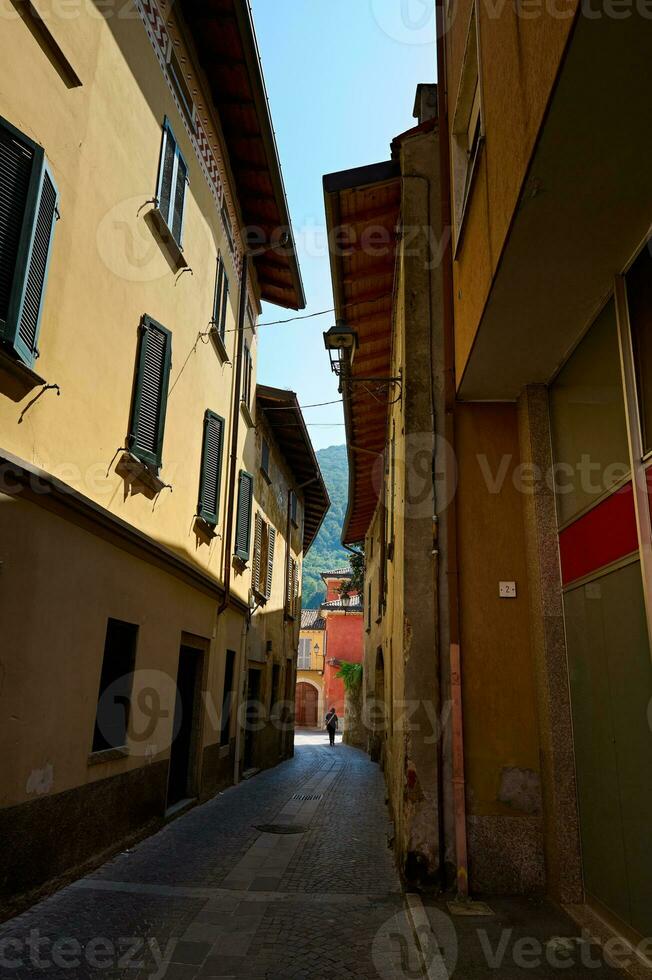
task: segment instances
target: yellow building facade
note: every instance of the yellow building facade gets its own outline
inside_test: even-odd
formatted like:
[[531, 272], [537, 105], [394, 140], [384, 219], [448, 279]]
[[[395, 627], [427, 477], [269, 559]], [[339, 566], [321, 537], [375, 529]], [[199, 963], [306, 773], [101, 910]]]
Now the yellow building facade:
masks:
[[[456, 826], [457, 883], [485, 893], [546, 893], [604, 936], [610, 927], [636, 944], [651, 925], [649, 829], [652, 812], [652, 736], [646, 707], [652, 698], [649, 462], [647, 411], [650, 372], [646, 356], [650, 326], [650, 186], [640, 162], [650, 153], [650, 136], [630, 124], [650, 113], [649, 87], [637, 84], [649, 61], [649, 17], [635, 5], [622, 18], [596, 4], [543, 5], [535, 11], [494, 10], [470, 0], [455, 7], [438, 2], [438, 61], [443, 215], [453, 230], [444, 263], [444, 357], [448, 412], [446, 436], [456, 459], [457, 492], [442, 521], [453, 543], [446, 566], [452, 598], [450, 660], [460, 681], [456, 782], [449, 807]], [[596, 66], [609, 65], [607, 79]]]
[[[260, 490], [261, 436], [256, 427], [256, 321], [262, 299], [296, 309], [304, 300], [249, 8], [236, 0], [223, 13], [229, 39], [215, 42], [215, 14], [147, 0], [112, 9], [82, 3], [75, 16], [5, 4], [0, 59], [0, 157], [7, 194], [0, 208], [3, 245], [0, 374], [0, 531], [3, 704], [0, 743], [5, 761], [0, 817], [11, 865], [3, 879], [3, 905], [59, 881], [161, 823], [163, 818], [239, 779], [246, 761], [241, 703], [246, 698], [257, 548], [258, 510], [278, 525], [270, 602], [284, 620], [264, 668], [286, 694], [292, 689], [296, 643], [284, 597], [289, 567], [299, 603], [301, 554], [328, 495], [307, 502], [294, 468], [272, 437], [266, 463], [279, 471], [279, 494], [295, 497], [290, 525]], [[235, 116], [223, 79], [236, 65], [240, 94], [249, 100], [246, 120]], [[311, 456], [299, 469], [320, 481]], [[244, 125], [251, 135], [244, 150], [238, 137]]]
[[[437, 610], [441, 590], [437, 575], [437, 505], [433, 475], [444, 459], [438, 458], [433, 423], [442, 424], [442, 383], [440, 366], [432, 366], [432, 352], [442, 349], [442, 280], [435, 253], [441, 238], [438, 129], [436, 122], [436, 87], [421, 86], [415, 108], [418, 125], [394, 139], [390, 161], [324, 177], [327, 224], [357, 243], [345, 257], [332, 254], [331, 265], [336, 310], [343, 323], [356, 332], [357, 342], [350, 362], [342, 355], [341, 375], [349, 454], [349, 498], [342, 539], [347, 546], [364, 547], [364, 659], [362, 720], [371, 757], [384, 768], [395, 833], [394, 846], [399, 869], [412, 880], [435, 878], [447, 859], [439, 831], [443, 810], [439, 789], [444, 763], [441, 738], [440, 649], [448, 640]], [[427, 233], [423, 215], [427, 215], [433, 235]], [[374, 248], [364, 247], [374, 236]]]

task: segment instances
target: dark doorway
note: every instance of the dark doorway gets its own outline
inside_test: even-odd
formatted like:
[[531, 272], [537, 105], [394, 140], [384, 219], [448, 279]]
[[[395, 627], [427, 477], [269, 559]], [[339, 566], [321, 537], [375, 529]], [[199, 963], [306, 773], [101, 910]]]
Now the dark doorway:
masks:
[[177, 677], [177, 690], [173, 731], [175, 735], [172, 743], [170, 760], [167, 803], [168, 807], [196, 795], [195, 780], [195, 749], [198, 739], [198, 728], [203, 655], [201, 650], [181, 645]]
[[244, 771], [255, 767], [255, 739], [259, 716], [261, 685], [261, 671], [257, 669], [248, 669], [248, 675], [245, 738], [244, 759]]
[[234, 677], [235, 671], [236, 653], [231, 650], [226, 650], [222, 707], [220, 746], [228, 745], [230, 737], [231, 717], [232, 709], [234, 698]]

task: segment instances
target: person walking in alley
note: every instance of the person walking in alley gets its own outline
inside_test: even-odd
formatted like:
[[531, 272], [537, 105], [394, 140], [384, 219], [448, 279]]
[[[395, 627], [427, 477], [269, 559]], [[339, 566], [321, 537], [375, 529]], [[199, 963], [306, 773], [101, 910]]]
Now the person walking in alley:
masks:
[[333, 746], [335, 742], [335, 735], [338, 725], [338, 717], [333, 706], [331, 708], [325, 717], [326, 726], [329, 736], [330, 745]]

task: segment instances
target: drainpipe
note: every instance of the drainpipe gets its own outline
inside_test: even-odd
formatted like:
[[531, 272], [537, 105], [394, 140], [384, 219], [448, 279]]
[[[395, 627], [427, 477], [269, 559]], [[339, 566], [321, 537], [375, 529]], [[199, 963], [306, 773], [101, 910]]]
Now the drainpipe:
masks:
[[242, 277], [239, 304], [237, 334], [235, 373], [233, 405], [231, 449], [229, 471], [228, 498], [225, 525], [224, 582], [224, 597], [217, 614], [218, 619], [229, 606], [232, 559], [233, 525], [236, 475], [238, 455], [238, 443], [244, 335], [244, 328], [247, 305], [248, 271], [249, 256], [246, 249], [243, 253], [242, 268]]
[[[457, 893], [463, 899], [468, 897], [468, 855], [467, 846], [461, 666], [456, 504], [455, 495], [449, 495], [450, 502], [446, 510], [447, 548], [446, 562], [449, 593], [450, 673], [452, 712], [452, 780], [454, 815]], [[444, 228], [452, 228], [450, 196], [450, 157], [447, 95], [446, 34], [444, 0], [436, 0], [438, 100], [438, 115], [440, 127], [440, 159], [442, 224]], [[444, 363], [445, 433], [449, 446], [455, 450], [455, 407], [456, 397], [452, 252], [452, 235], [449, 235], [443, 260]]]

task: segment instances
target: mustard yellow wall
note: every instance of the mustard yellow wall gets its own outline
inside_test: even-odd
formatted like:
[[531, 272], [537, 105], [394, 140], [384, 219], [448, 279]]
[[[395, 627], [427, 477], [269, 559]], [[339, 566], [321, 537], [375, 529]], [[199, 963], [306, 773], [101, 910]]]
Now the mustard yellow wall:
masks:
[[[34, 402], [38, 388], [14, 402], [8, 377], [0, 371], [0, 448], [47, 471], [221, 582], [223, 577], [237, 313], [239, 281], [215, 199], [138, 12], [127, 3], [104, 18], [90, 0], [69, 16], [63, 7], [48, 5], [47, 25], [83, 83], [70, 89], [9, 0], [1, 0], [0, 69], [0, 115], [43, 147], [59, 191], [61, 218], [56, 227], [40, 332], [38, 373], [62, 392], [47, 391]], [[175, 680], [182, 636], [197, 637], [206, 650], [202, 745], [219, 742], [225, 650], [237, 653], [235, 683], [240, 692], [250, 654], [256, 660], [266, 635], [257, 622], [247, 634], [244, 612], [229, 609], [217, 620], [218, 599], [100, 536], [96, 529], [53, 514], [32, 502], [0, 496], [3, 581], [0, 598], [3, 723], [0, 728], [3, 757], [12, 761], [0, 805], [20, 803], [46, 792], [53, 794], [168, 757], [172, 710], [153, 737], [146, 761], [137, 748], [125, 759], [88, 766], [108, 616], [139, 625], [136, 670], [153, 668]], [[172, 485], [153, 500], [131, 492], [114, 470], [129, 429], [139, 321], [147, 313], [172, 331], [172, 364], [160, 479]], [[265, 615], [274, 623], [273, 658], [285, 668], [297, 649], [298, 624], [283, 623], [286, 489], [291, 476], [277, 446], [272, 463], [282, 477], [269, 492], [259, 480], [260, 436], [240, 410], [236, 466], [255, 474], [257, 504], [278, 529], [273, 596]], [[189, 168], [183, 235], [184, 254], [192, 272], [173, 272], [147, 219], [156, 190], [163, 119], [167, 115]], [[195, 534], [204, 411], [209, 408], [226, 419], [219, 521], [211, 542]], [[212, 312], [217, 253], [224, 255], [231, 286], [226, 341], [229, 361], [223, 365], [207, 335]], [[220, 155], [219, 127], [172, 12], [165, 19], [193, 81], [206, 130]], [[249, 603], [251, 564], [245, 570], [232, 568], [231, 595]], [[254, 415], [256, 336], [248, 325], [246, 336], [253, 355], [252, 410]], [[302, 556], [302, 525], [291, 533], [294, 556]], [[225, 187], [234, 226], [238, 223], [234, 187]], [[255, 312], [260, 310], [255, 275], [248, 295]], [[33, 774], [51, 772], [41, 784]], [[229, 734], [237, 734], [234, 710]]]
[[[465, 754], [468, 815], [519, 815], [518, 807], [499, 802], [503, 770], [513, 768], [539, 773], [539, 748], [533, 668], [529, 632], [529, 608], [522, 497], [513, 483], [520, 456], [515, 405], [478, 405], [459, 405], [457, 440], [459, 479], [457, 498], [458, 513], [461, 637]], [[499, 599], [500, 581], [516, 581], [517, 599]], [[496, 492], [492, 492], [486, 480], [499, 480]]]
[[[218, 578], [222, 577], [228, 450], [224, 456], [219, 534], [210, 545], [198, 542], [192, 530], [197, 501], [204, 410], [209, 408], [230, 420], [238, 281], [217, 207], [139, 15], [103, 18], [89, 2], [76, 17], [52, 14], [47, 24], [82, 79], [82, 86], [68, 89], [22, 20], [14, 16], [3, 18], [0, 65], [0, 115], [43, 146], [59, 189], [61, 217], [56, 228], [42, 321], [37, 369], [48, 382], [60, 385], [61, 397], [50, 390], [28, 409], [34, 391], [15, 404], [0, 387], [0, 446], [45, 469]], [[174, 491], [164, 490], [154, 503], [143, 495], [125, 495], [125, 482], [116, 474], [114, 455], [125, 443], [129, 425], [139, 320], [145, 312], [172, 330], [172, 364], [161, 477]], [[156, 190], [162, 121], [167, 114], [189, 167], [183, 250], [193, 273], [174, 274], [145, 218]], [[225, 254], [231, 286], [227, 344], [231, 363], [222, 365], [205, 332], [212, 314], [217, 251]], [[239, 464], [253, 471], [255, 450], [253, 432], [240, 420]], [[250, 582], [244, 577], [234, 580], [234, 591], [246, 601]]]
[[[294, 620], [286, 617], [285, 603], [287, 548], [287, 511], [289, 490], [295, 486], [295, 480], [265, 420], [259, 416], [254, 436], [255, 462], [254, 527], [256, 513], [260, 513], [263, 520], [276, 529], [274, 564], [271, 595], [267, 603], [256, 608], [251, 617], [247, 640], [247, 662], [249, 666], [263, 665], [262, 701], [265, 707], [265, 721], [272, 721], [272, 669], [275, 664], [282, 668], [277, 698], [284, 699], [287, 673], [295, 671], [300, 625], [300, 610]], [[301, 572], [304, 503], [301, 491], [297, 491], [298, 497], [298, 526], [290, 525], [290, 554], [298, 563]], [[270, 483], [263, 477], [260, 465], [263, 437], [267, 440], [270, 449], [269, 462]], [[286, 707], [292, 712], [294, 692], [292, 687], [292, 703]], [[271, 652], [266, 648], [271, 642]]]
[[[310, 641], [311, 647], [311, 661], [312, 667], [310, 671], [300, 670], [301, 676], [308, 674], [321, 676], [320, 672], [323, 670], [324, 656], [326, 653], [326, 634], [325, 630], [316, 630], [300, 629], [299, 640], [306, 639]], [[319, 648], [319, 653], [315, 654], [315, 645], [317, 644]]]
[[[3, 571], [0, 595], [2, 695], [2, 724], [0, 728], [0, 751], [6, 761], [0, 793], [0, 806], [9, 806], [63, 791], [155, 762], [169, 755], [179, 648], [190, 636], [205, 649], [205, 706], [202, 745], [212, 744], [219, 739], [224, 660], [215, 642], [217, 605], [215, 599], [37, 504], [0, 495], [0, 519]], [[136, 663], [137, 689], [155, 688], [160, 698], [160, 712], [155, 712], [156, 726], [145, 738], [148, 718], [134, 707], [127, 739], [131, 754], [126, 758], [89, 766], [106, 629], [107, 616], [139, 626]], [[241, 650], [242, 616], [228, 609], [219, 627], [224, 649]], [[30, 577], [24, 576], [25, 559], [33, 559]]]
[[472, 11], [475, 7], [478, 24], [481, 96], [485, 141], [480, 151], [463, 225], [463, 237], [457, 250], [454, 272], [456, 363], [458, 384], [462, 376], [502, 252], [534, 147], [577, 8], [576, 0], [552, 6], [548, 4], [524, 5], [520, 15], [512, 4], [474, 4], [473, 0], [448, 4], [451, 12], [446, 37], [449, 126], [454, 115], [467, 36]]

